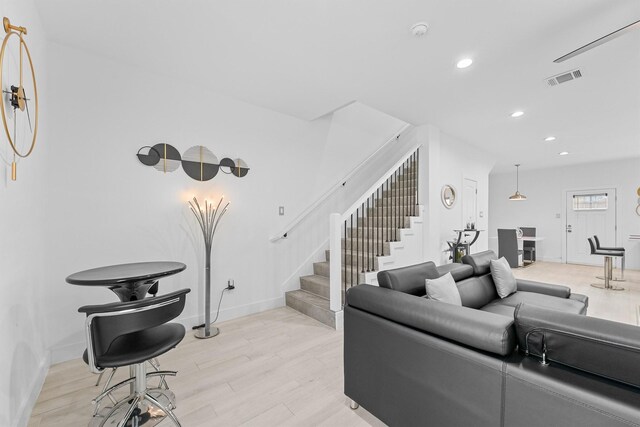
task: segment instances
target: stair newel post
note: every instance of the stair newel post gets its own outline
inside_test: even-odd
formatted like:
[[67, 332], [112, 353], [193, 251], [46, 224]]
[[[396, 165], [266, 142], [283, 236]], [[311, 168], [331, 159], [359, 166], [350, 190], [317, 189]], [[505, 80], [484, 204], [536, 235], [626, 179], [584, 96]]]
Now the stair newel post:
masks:
[[347, 248], [347, 221], [346, 218], [343, 222], [344, 228], [344, 250], [342, 247], [342, 238], [340, 246], [342, 251], [343, 249], [343, 261], [342, 266], [344, 269], [344, 274], [341, 273], [341, 279], [343, 286], [344, 291], [346, 292], [347, 286], [347, 272], [346, 268], [348, 264], [347, 263], [347, 253], [348, 255]]
[[391, 235], [391, 231], [395, 229], [395, 186], [393, 186], [395, 170], [391, 175], [390, 179], [391, 187], [389, 192], [390, 202], [389, 204], [390, 208], [390, 217], [391, 221], [387, 231], [389, 236], [389, 241], [393, 241], [395, 240]]
[[330, 239], [329, 246], [331, 255], [329, 265], [330, 268], [329, 279], [330, 290], [329, 295], [329, 309], [336, 312], [341, 310], [343, 305], [341, 288], [342, 268], [341, 262], [342, 258], [340, 255], [341, 251], [341, 223], [342, 219], [340, 214], [334, 213], [330, 215]]
[[366, 212], [366, 216], [367, 234], [366, 258], [367, 266], [366, 270], [370, 272], [370, 261], [369, 252], [371, 240], [371, 225], [370, 223], [371, 215], [369, 215], [369, 198], [367, 198], [366, 204], [367, 208], [365, 212]]
[[[365, 251], [365, 242], [364, 237], [365, 233], [364, 220], [364, 214], [365, 206], [364, 202], [362, 202], [361, 207], [361, 211], [363, 214], [362, 218], [363, 220], [363, 226], [361, 232], [360, 231], [361, 237], [361, 251]], [[364, 273], [365, 272], [364, 257], [362, 257], [362, 270], [358, 272], [360, 272]], [[359, 274], [358, 273], [357, 282], [359, 285], [360, 279]], [[360, 252], [358, 255], [358, 260], [360, 257]]]
[[398, 233], [397, 231], [399, 227], [399, 223], [400, 217], [399, 219], [400, 207], [400, 201], [398, 187], [399, 175], [399, 171], [398, 169], [394, 172], [395, 176], [396, 186], [395, 184], [396, 192], [395, 202], [396, 204], [396, 216], [395, 214], [396, 221], [394, 229], [394, 241], [398, 241]]
[[420, 161], [419, 157], [420, 151], [419, 147], [416, 151], [416, 171], [414, 179], [415, 179], [416, 197], [416, 209], [418, 209], [417, 205], [419, 205], [420, 196], [419, 189], [419, 183]]
[[[360, 236], [356, 234], [355, 238], [356, 248], [355, 258], [356, 256], [356, 282], [360, 270], [359, 269], [359, 259], [360, 243], [359, 245], [360, 240]], [[359, 214], [359, 208], [357, 208], [356, 211], [356, 231], [359, 232], [358, 228]], [[354, 282], [353, 280], [350, 285], [353, 286]], [[352, 228], [351, 232], [353, 235], [354, 231]], [[352, 267], [353, 269], [353, 264]]]
[[[350, 261], [349, 265], [350, 269], [350, 284], [352, 284], [354, 280], [353, 275], [354, 270], [353, 266], [354, 266], [353, 260], [354, 252], [353, 231], [353, 213], [351, 213], [350, 216], [350, 231], [351, 229], [350, 242], [349, 250], [350, 252]], [[346, 275], [346, 270], [345, 272], [345, 277]], [[346, 291], [346, 286], [345, 288], [345, 293]], [[346, 264], [345, 267], [346, 269]]]
[[376, 222], [376, 251], [378, 256], [382, 255], [381, 254], [380, 249], [380, 230], [381, 224], [380, 211], [380, 207], [378, 206], [378, 202], [380, 199], [380, 186], [376, 190], [376, 195], [374, 204], [375, 208]]
[[402, 169], [402, 198], [401, 196], [402, 204], [402, 212], [400, 212], [400, 228], [404, 228], [404, 216], [406, 212], [405, 211], [407, 204], [407, 198], [406, 200], [407, 194], [407, 173], [404, 167], [404, 163], [403, 162], [401, 167]]
[[416, 165], [415, 158], [415, 151], [411, 156], [411, 160], [412, 168], [411, 166], [412, 174], [412, 196], [411, 201], [412, 209], [411, 207], [412, 215], [412, 216], [416, 216], [416, 211], [415, 207], [416, 203], [415, 204], [416, 199], [415, 188]]

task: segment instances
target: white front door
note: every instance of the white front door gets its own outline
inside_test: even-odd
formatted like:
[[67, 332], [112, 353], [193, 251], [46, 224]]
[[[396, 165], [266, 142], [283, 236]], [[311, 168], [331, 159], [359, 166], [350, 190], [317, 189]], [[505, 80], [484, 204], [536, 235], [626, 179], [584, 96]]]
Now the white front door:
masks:
[[462, 225], [464, 229], [469, 224], [473, 224], [477, 229], [477, 181], [465, 178], [463, 180], [463, 188], [462, 209], [463, 212]]
[[602, 256], [594, 256], [590, 254], [590, 248], [588, 238], [597, 235], [602, 246], [616, 246], [616, 189], [607, 189], [572, 191], [568, 191], [566, 198], [566, 263], [581, 264], [602, 265]]

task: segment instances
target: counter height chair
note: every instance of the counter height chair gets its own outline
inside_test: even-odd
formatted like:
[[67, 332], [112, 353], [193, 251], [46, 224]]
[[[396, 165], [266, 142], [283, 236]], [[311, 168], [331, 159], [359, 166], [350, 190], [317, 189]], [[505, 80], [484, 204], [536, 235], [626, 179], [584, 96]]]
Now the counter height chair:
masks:
[[512, 268], [516, 268], [519, 267], [519, 256], [523, 254], [523, 250], [518, 250], [518, 242], [516, 229], [498, 229], [498, 245], [499, 257], [504, 257]]
[[[191, 289], [184, 289], [163, 295], [136, 301], [84, 306], [79, 308], [79, 312], [86, 314], [85, 329], [87, 344], [85, 360], [92, 372], [99, 373], [106, 369], [130, 366], [131, 377], [115, 385], [110, 387], [93, 400], [97, 407], [90, 425], [115, 425], [122, 427], [129, 425], [142, 425], [153, 419], [169, 417], [176, 426], [180, 424], [173, 412], [175, 405], [175, 397], [172, 392], [165, 388], [149, 388], [147, 382], [149, 377], [160, 377], [162, 383], [166, 375], [175, 376], [175, 371], [157, 371], [147, 373], [146, 362], [165, 353], [178, 345], [185, 336], [185, 328], [181, 324], [169, 322], [181, 314], [184, 308], [186, 295]], [[114, 402], [113, 407], [107, 407], [102, 411], [98, 411], [100, 403], [105, 397], [113, 398], [112, 392], [128, 384], [131, 392], [124, 398]]]
[[[536, 262], [536, 242], [523, 240], [523, 262], [527, 262], [527, 260], [529, 264]], [[520, 227], [523, 237], [536, 237], [536, 227]], [[526, 256], [528, 253], [528, 257]]]
[[624, 290], [624, 288], [610, 285], [610, 278], [612, 274], [612, 257], [623, 257], [624, 253], [620, 251], [607, 250], [601, 249], [597, 249], [594, 238], [588, 238], [588, 242], [590, 247], [590, 251], [591, 255], [596, 255], [604, 257], [604, 285], [596, 284], [591, 284], [591, 286], [598, 288], [604, 289], [615, 290]]
[[595, 244], [597, 250], [602, 250], [622, 252], [621, 265], [621, 278], [614, 278], [611, 272], [609, 279], [615, 281], [625, 281], [624, 278], [626, 252], [624, 247], [602, 247], [599, 239], [597, 235], [594, 235], [593, 237]]

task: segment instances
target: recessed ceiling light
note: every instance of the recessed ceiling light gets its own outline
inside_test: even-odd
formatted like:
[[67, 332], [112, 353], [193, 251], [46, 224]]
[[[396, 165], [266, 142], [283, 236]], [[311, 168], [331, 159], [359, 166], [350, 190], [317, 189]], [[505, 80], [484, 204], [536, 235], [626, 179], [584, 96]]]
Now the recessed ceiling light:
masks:
[[556, 137], [554, 136], [549, 136], [545, 138], [544, 141], [548, 142], [555, 141], [556, 139]]
[[423, 36], [427, 33], [428, 29], [428, 25], [423, 22], [422, 22], [414, 24], [411, 28], [411, 32], [415, 37], [419, 37]]
[[563, 152], [557, 153], [561, 156], [565, 156], [569, 154], [569, 152], [565, 151], [561, 151]]
[[516, 118], [520, 117], [524, 115], [524, 112], [522, 111], [516, 111], [511, 114], [511, 117]]
[[457, 62], [456, 67], [460, 69], [463, 69], [469, 67], [471, 64], [472, 66], [473, 60], [470, 58], [464, 58]]

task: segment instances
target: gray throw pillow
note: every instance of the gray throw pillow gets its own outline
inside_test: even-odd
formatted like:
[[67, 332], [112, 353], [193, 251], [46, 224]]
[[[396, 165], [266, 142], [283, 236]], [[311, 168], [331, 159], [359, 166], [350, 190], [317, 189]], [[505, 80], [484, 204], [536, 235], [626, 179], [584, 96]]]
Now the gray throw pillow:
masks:
[[490, 266], [491, 274], [498, 294], [502, 299], [517, 291], [517, 283], [507, 259], [503, 257], [497, 260], [490, 260]]
[[458, 289], [451, 273], [448, 273], [436, 279], [426, 279], [425, 282], [427, 298], [438, 301], [460, 306], [462, 305], [460, 295]]

